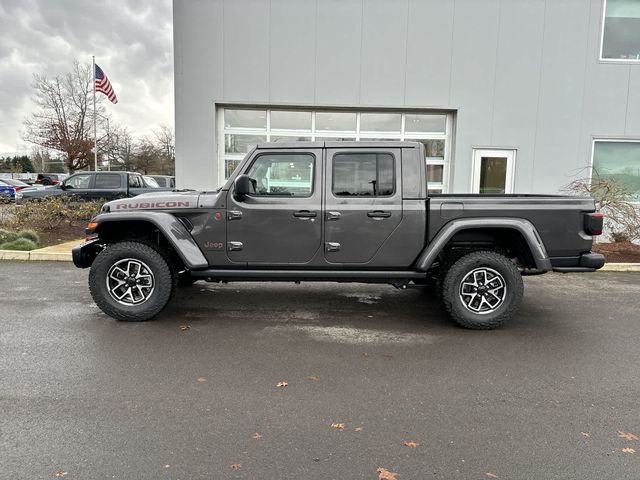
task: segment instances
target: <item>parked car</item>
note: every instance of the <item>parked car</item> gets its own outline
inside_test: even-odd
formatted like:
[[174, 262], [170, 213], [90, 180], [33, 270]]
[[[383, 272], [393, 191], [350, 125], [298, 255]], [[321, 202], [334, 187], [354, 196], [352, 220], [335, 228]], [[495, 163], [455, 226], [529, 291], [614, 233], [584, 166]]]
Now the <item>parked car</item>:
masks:
[[0, 182], [0, 202], [6, 202], [14, 199], [16, 194], [15, 188], [7, 183], [4, 182], [3, 178]]
[[0, 181], [6, 184], [13, 186], [16, 192], [24, 188], [26, 188], [30, 187], [30, 185], [20, 180], [3, 178]]
[[131, 172], [112, 172], [79, 172], [68, 177], [58, 185], [41, 188], [32, 187], [23, 189], [18, 192], [16, 198], [16, 204], [22, 204], [37, 199], [65, 195], [72, 195], [83, 200], [98, 200], [102, 199], [109, 200], [130, 197], [150, 191], [169, 190], [149, 187], [140, 174]]
[[550, 272], [592, 272], [604, 266], [604, 256], [591, 252], [593, 236], [601, 234], [603, 219], [592, 198], [539, 195], [428, 194], [424, 144], [419, 142], [374, 142], [302, 142], [285, 146], [275, 143], [262, 144], [250, 151], [221, 189], [209, 192], [157, 192], [107, 203], [87, 227], [88, 242], [72, 251], [76, 267], [90, 267], [89, 284], [93, 299], [104, 312], [119, 320], [142, 321], [159, 314], [171, 297], [177, 284], [203, 280], [213, 282], [242, 281], [318, 281], [387, 283], [399, 288], [435, 281], [445, 307], [455, 322], [467, 328], [492, 329], [513, 317], [524, 295], [523, 275]]
[[39, 173], [34, 183], [43, 185], [47, 186], [52, 185], [56, 185], [60, 183], [60, 177], [56, 174], [43, 173]]
[[144, 175], [143, 177], [147, 183], [155, 182], [159, 188], [168, 188], [175, 189], [175, 176], [157, 175]]

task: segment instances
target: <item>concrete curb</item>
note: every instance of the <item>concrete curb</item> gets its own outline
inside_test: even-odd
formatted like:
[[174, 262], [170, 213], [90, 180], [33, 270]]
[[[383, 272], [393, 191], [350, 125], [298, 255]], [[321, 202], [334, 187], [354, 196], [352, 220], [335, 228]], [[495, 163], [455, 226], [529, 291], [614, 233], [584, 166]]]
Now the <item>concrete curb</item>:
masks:
[[605, 263], [605, 265], [598, 271], [619, 272], [640, 272], [640, 263]]

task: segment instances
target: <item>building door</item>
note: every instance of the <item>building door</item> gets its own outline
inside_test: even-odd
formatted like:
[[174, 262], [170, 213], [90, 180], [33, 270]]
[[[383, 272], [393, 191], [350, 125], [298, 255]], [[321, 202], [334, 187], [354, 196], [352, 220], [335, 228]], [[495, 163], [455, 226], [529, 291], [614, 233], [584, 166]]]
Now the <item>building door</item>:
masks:
[[504, 149], [473, 149], [473, 162], [472, 193], [495, 194], [506, 194], [513, 193], [513, 187], [515, 154], [516, 150]]
[[292, 264], [304, 264], [310, 262], [321, 246], [322, 223], [321, 208], [322, 149], [315, 149], [306, 151], [268, 152], [257, 154], [242, 173], [251, 177], [255, 192], [240, 199], [234, 195], [233, 188], [229, 190], [227, 198], [227, 257], [234, 262], [245, 263], [249, 266]]
[[400, 180], [400, 148], [391, 148], [385, 151], [378, 149], [372, 151], [366, 148], [352, 148], [348, 149], [328, 149], [325, 176], [325, 259], [330, 264], [367, 264], [367, 266], [376, 266], [372, 259], [403, 219], [402, 196]]

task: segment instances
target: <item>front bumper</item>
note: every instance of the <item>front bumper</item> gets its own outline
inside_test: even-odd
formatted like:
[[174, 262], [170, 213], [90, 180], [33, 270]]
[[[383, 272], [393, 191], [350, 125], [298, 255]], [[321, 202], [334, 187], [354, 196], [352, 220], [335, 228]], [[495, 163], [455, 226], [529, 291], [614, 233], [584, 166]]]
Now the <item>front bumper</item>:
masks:
[[593, 272], [603, 267], [605, 263], [605, 258], [601, 253], [589, 252], [588, 253], [584, 253], [577, 257], [570, 257], [570, 260], [565, 257], [561, 259], [551, 259], [553, 267], [553, 271], [565, 273], [572, 272]]
[[102, 245], [99, 244], [97, 240], [91, 240], [89, 241], [77, 246], [72, 249], [72, 257], [74, 265], [79, 268], [89, 268], [98, 254], [102, 249]]

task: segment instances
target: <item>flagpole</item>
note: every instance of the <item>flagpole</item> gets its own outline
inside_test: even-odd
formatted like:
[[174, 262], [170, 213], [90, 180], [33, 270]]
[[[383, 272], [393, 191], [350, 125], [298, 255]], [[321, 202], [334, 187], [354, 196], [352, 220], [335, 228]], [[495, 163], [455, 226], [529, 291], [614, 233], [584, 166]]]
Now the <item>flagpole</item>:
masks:
[[98, 164], [97, 157], [98, 153], [97, 148], [97, 127], [96, 104], [96, 93], [95, 70], [95, 56], [92, 56], [92, 72], [93, 94], [93, 110], [94, 144], [94, 165], [95, 171], [98, 171]]

